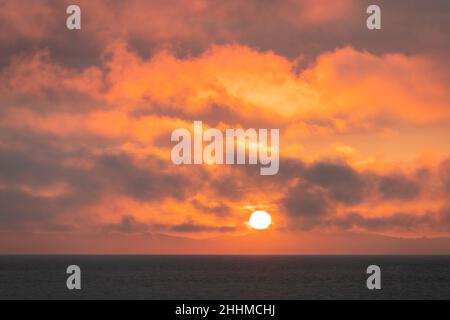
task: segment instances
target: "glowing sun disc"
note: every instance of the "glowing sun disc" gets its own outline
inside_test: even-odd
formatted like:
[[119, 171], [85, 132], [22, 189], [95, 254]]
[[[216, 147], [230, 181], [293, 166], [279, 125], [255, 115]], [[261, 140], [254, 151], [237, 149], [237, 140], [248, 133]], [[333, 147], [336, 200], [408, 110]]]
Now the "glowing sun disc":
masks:
[[258, 230], [262, 230], [266, 229], [271, 225], [272, 221], [271, 217], [267, 212], [263, 211], [257, 211], [253, 212], [251, 216], [250, 215], [249, 223], [252, 228]]

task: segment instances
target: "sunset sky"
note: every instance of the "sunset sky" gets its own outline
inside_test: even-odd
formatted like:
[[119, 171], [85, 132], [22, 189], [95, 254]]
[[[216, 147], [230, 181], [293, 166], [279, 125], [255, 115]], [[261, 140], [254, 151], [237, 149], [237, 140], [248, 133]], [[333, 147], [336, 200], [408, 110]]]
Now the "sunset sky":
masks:
[[[325, 0], [135, 1], [64, 1], [0, 0], [0, 253], [76, 253], [241, 254], [450, 254], [450, 2], [446, 0], [407, 0], [395, 1]], [[178, 128], [192, 129], [195, 119], [210, 128], [280, 128], [280, 171], [275, 176], [260, 176], [258, 166], [228, 165], [174, 165], [171, 160], [171, 132]], [[266, 231], [252, 230], [246, 222], [255, 209], [270, 212], [274, 224]], [[366, 26], [366, 6], [377, 3], [382, 9], [382, 29], [370, 31]], [[82, 29], [69, 31], [65, 26], [67, 5], [78, 4], [82, 11]]]

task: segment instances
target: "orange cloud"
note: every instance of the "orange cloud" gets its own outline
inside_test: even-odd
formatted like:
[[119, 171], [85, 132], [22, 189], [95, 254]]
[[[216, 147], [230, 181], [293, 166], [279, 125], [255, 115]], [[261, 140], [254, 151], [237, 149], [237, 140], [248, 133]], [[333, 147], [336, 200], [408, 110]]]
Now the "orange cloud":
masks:
[[313, 66], [307, 69], [297, 76], [294, 72], [295, 62], [270, 52], [262, 53], [240, 46], [215, 46], [199, 57], [190, 59], [178, 59], [169, 53], [163, 52], [146, 61], [127, 51], [123, 45], [112, 46], [112, 58], [108, 63], [110, 70], [108, 77], [111, 87], [107, 97], [113, 101], [141, 101], [146, 98], [155, 103], [172, 105], [186, 112], [196, 113], [215, 104], [229, 105], [235, 112], [251, 113], [256, 111], [261, 112], [276, 113], [283, 117], [331, 117], [344, 114], [347, 119], [355, 119], [381, 117], [394, 117], [408, 122], [419, 123], [448, 119], [450, 114], [447, 102], [450, 98], [445, 80], [448, 75], [440, 69], [438, 65], [424, 57], [409, 57], [398, 54], [377, 56], [364, 52], [359, 52], [349, 47], [322, 55]]
[[[274, 251], [290, 252], [307, 251], [304, 246], [282, 248], [302, 233], [314, 238], [311, 232], [373, 233], [399, 237], [448, 236], [448, 167], [443, 160], [450, 155], [448, 141], [450, 114], [449, 76], [445, 62], [425, 54], [377, 54], [347, 46], [320, 52], [311, 64], [301, 57], [282, 55], [278, 49], [266, 50], [235, 40], [233, 13], [268, 12], [266, 7], [256, 9], [240, 2], [212, 6], [208, 1], [182, 2], [176, 7], [160, 0], [152, 3], [132, 1], [126, 7], [89, 1], [81, 4], [91, 15], [84, 26], [101, 44], [96, 62], [88, 66], [63, 64], [62, 53], [48, 48], [12, 55], [0, 72], [0, 101], [2, 106], [0, 122], [0, 220], [3, 232], [73, 232], [77, 234], [97, 232], [106, 238], [140, 237], [139, 246], [149, 242], [140, 238], [162, 233], [164, 248], [169, 252], [182, 241], [189, 241], [191, 252], [209, 252], [192, 239], [218, 238], [219, 252], [232, 252], [225, 239], [250, 238], [237, 252], [264, 252], [259, 238], [244, 224], [252, 210], [265, 209], [273, 215]], [[281, 167], [279, 176], [262, 178], [249, 167], [177, 167], [170, 162], [170, 132], [176, 128], [191, 128], [193, 120], [204, 120], [205, 126], [281, 128]], [[274, 15], [290, 26], [301, 29], [339, 23], [355, 13], [351, 1], [342, 1], [330, 10], [324, 10], [325, 1], [290, 2], [275, 6]], [[12, 19], [18, 23], [1, 33], [0, 38], [12, 41], [10, 33], [46, 46], [54, 21], [49, 18], [38, 31], [35, 27], [50, 14], [48, 1], [39, 9], [33, 6], [27, 14], [36, 17], [27, 22], [18, 16], [22, 6], [7, 2]], [[173, 39], [182, 39], [199, 44], [197, 49], [179, 54]], [[215, 39], [230, 39], [234, 41], [213, 41], [209, 26], [226, 25]], [[256, 44], [265, 34], [257, 28], [258, 32], [250, 30]], [[140, 41], [151, 45], [151, 50], [138, 50]], [[41, 238], [46, 248], [57, 249]], [[324, 240], [317, 248], [328, 248]]]

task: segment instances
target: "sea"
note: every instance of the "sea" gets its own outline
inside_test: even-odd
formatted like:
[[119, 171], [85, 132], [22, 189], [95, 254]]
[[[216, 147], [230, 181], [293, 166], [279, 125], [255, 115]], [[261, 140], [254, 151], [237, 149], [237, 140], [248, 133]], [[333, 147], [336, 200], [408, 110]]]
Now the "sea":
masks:
[[[450, 299], [450, 256], [150, 256], [119, 256], [77, 256], [73, 255], [45, 256], [0, 256], [0, 299], [46, 299], [69, 300], [73, 299], [166, 300], [274, 300], [359, 299], [369, 300], [390, 299]], [[78, 265], [81, 271], [81, 290], [68, 290], [66, 284], [67, 278], [71, 275], [66, 273], [68, 265]], [[366, 269], [371, 265], [378, 265], [381, 271], [381, 290], [369, 290], [366, 283], [369, 276]]]

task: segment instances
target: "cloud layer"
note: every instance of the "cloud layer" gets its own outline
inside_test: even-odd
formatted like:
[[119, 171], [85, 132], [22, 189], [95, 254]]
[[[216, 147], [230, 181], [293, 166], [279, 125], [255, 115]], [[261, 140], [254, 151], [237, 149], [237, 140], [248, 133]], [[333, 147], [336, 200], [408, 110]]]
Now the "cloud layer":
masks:
[[[450, 133], [450, 76], [447, 59], [450, 46], [444, 31], [450, 28], [446, 15], [450, 6], [438, 1], [429, 4], [417, 3], [427, 14], [427, 19], [409, 10], [405, 1], [383, 3], [383, 31], [376, 35], [364, 29], [364, 3], [347, 0], [330, 10], [328, 2], [304, 0], [279, 3], [255, 1], [197, 1], [169, 4], [164, 1], [127, 1], [127, 5], [112, 1], [81, 1], [84, 29], [72, 33], [64, 29], [65, 2], [2, 1], [0, 18], [0, 233], [18, 241], [18, 246], [0, 247], [4, 252], [51, 250], [46, 241], [64, 235], [75, 239], [86, 235], [134, 240], [138, 249], [150, 241], [170, 252], [184, 252], [183, 240], [194, 248], [215, 238], [226, 252], [224, 241], [249, 237], [254, 253], [260, 244], [245, 222], [252, 210], [268, 210], [273, 217], [274, 244], [296, 243], [300, 234], [339, 233], [342, 244], [356, 233], [371, 239], [371, 233], [404, 239], [450, 237], [450, 146], [447, 141]], [[193, 120], [202, 120], [205, 127], [228, 128], [277, 128], [281, 129], [280, 172], [274, 177], [261, 177], [256, 166], [174, 166], [170, 160], [170, 133], [177, 128], [192, 129]], [[44, 234], [46, 238], [34, 246], [33, 234]], [[111, 251], [111, 247], [93, 244], [98, 252]], [[418, 18], [427, 28], [417, 27], [413, 20]]]

